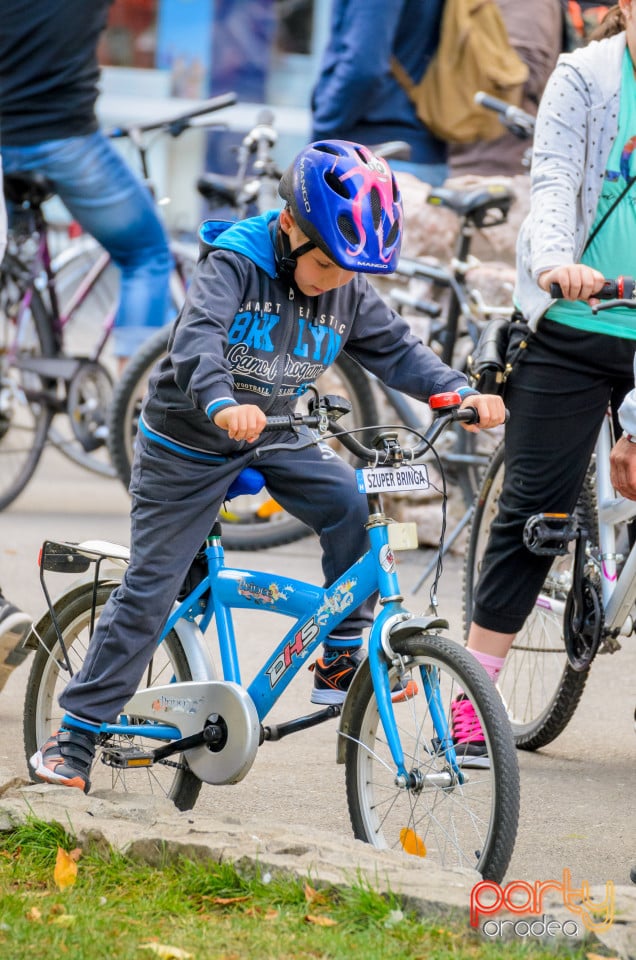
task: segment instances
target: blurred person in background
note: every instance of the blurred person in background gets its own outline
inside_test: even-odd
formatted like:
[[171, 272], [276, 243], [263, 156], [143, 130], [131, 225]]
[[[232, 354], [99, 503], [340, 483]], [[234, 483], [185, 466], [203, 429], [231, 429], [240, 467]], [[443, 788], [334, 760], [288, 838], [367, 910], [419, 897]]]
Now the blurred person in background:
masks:
[[107, 23], [110, 0], [3, 0], [0, 33], [0, 148], [5, 172], [34, 172], [48, 177], [73, 218], [107, 250], [121, 272], [121, 297], [114, 328], [114, 353], [124, 362], [149, 335], [167, 321], [169, 275], [172, 263], [167, 236], [147, 187], [138, 178], [99, 128], [95, 110], [100, 72], [97, 56], [98, 40]]
[[342, 139], [359, 142], [374, 149], [383, 142], [399, 140], [407, 143], [411, 150], [409, 161], [388, 159], [393, 170], [411, 173], [435, 187], [441, 185], [448, 175], [447, 145], [432, 135], [417, 117], [414, 106], [391, 71], [391, 56], [395, 57], [415, 82], [419, 82], [438, 45], [444, 0], [333, 0], [331, 32], [311, 101], [312, 119], [311, 140]]
[[[548, 79], [563, 48], [564, 13], [562, 7], [562, 0], [535, 0], [531, 3], [522, 3], [517, 0], [497, 0], [507, 30], [510, 43], [529, 68], [529, 76], [524, 89], [521, 107], [530, 114], [536, 115], [538, 104]], [[451, 175], [511, 176], [529, 172], [524, 160], [529, 143], [506, 131], [495, 140], [452, 146], [450, 150]]]

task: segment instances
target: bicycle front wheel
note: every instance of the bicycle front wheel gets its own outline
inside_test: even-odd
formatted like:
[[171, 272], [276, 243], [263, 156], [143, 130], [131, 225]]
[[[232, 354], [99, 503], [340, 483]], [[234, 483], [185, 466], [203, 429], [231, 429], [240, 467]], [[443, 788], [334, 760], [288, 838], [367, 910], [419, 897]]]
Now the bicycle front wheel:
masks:
[[8, 254], [0, 267], [0, 509], [7, 507], [24, 489], [35, 471], [45, 444], [52, 417], [51, 409], [43, 399], [46, 390], [52, 388], [30, 367], [30, 361], [55, 354], [55, 346], [52, 327], [47, 309], [39, 293], [33, 286], [24, 291], [19, 281], [21, 268]]
[[[58, 697], [70, 679], [62, 648], [52, 623], [38, 640], [39, 644], [34, 657], [26, 689], [23, 727], [26, 762], [59, 727], [64, 711], [58, 706]], [[146, 767], [131, 769], [120, 769], [101, 763], [102, 745], [98, 744], [95, 763], [91, 775], [93, 793], [102, 790], [156, 795], [170, 799], [182, 811], [193, 807], [201, 788], [201, 781], [191, 772], [183, 755]], [[93, 587], [91, 583], [59, 600], [55, 608], [61, 633], [74, 675], [79, 670], [85, 658], [90, 636], [91, 615], [93, 604]], [[158, 648], [142, 680], [143, 688], [193, 679], [179, 637], [173, 630]], [[96, 622], [116, 583], [100, 584], [97, 593], [95, 611]], [[108, 746], [131, 746], [132, 737], [108, 737]], [[157, 741], [134, 737], [134, 744], [141, 749], [150, 749], [157, 746]], [[135, 717], [128, 715], [129, 722], [134, 723]]]
[[[161, 331], [143, 345], [130, 362], [115, 389], [108, 434], [111, 459], [123, 484], [128, 488], [139, 417], [150, 374], [154, 366], [167, 352], [169, 328]], [[260, 494], [235, 498], [222, 509], [219, 517], [223, 525], [223, 541], [226, 549], [245, 550], [258, 550], [294, 542], [310, 534], [310, 528], [284, 510], [264, 489]], [[353, 408], [347, 419], [352, 427], [377, 423], [377, 409], [370, 381], [360, 366], [346, 355], [342, 353], [316, 384], [320, 393], [340, 395], [350, 400]]]
[[[517, 747], [529, 750], [535, 750], [551, 742], [564, 730], [575, 711], [583, 692], [589, 672], [576, 672], [569, 666], [563, 638], [563, 621], [566, 599], [572, 584], [573, 547], [566, 556], [555, 558], [532, 612], [515, 638], [497, 682], [497, 687], [506, 706]], [[491, 527], [496, 515], [504, 478], [504, 447], [502, 443], [495, 453], [485, 474], [472, 521], [464, 568], [464, 616], [466, 632], [471, 622], [475, 591]], [[588, 476], [576, 509], [579, 518], [590, 532], [596, 530], [593, 487]]]
[[[513, 739], [500, 698], [480, 665], [463, 647], [443, 637], [421, 633], [392, 641], [393, 650], [401, 657], [405, 672], [400, 679], [416, 681], [418, 692], [410, 699], [393, 707], [407, 769], [413, 778], [408, 789], [395, 784], [395, 768], [381, 723], [370, 672], [358, 696], [352, 716], [345, 752], [347, 799], [355, 837], [378, 847], [434, 862], [445, 868], [475, 868], [484, 878], [500, 882], [510, 861], [517, 833], [519, 810], [519, 775]], [[471, 700], [481, 723], [488, 752], [489, 766], [471, 769], [462, 766], [460, 777], [452, 770], [439, 740], [447, 734], [452, 701], [462, 692]], [[391, 685], [398, 679], [395, 667], [388, 671]]]

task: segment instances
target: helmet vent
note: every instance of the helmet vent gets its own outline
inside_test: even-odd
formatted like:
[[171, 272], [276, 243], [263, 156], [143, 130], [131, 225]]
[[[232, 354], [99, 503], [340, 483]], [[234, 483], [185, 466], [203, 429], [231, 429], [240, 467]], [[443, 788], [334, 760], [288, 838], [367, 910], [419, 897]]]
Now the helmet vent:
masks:
[[340, 214], [337, 219], [338, 226], [343, 236], [348, 243], [353, 246], [357, 246], [359, 242], [359, 238], [358, 233], [354, 225], [348, 216], [344, 214]]
[[342, 152], [333, 147], [323, 143], [314, 143], [313, 148], [317, 151], [329, 154], [336, 156], [341, 156]]
[[372, 187], [370, 191], [370, 201], [374, 228], [377, 230], [380, 224], [382, 213], [382, 204], [380, 194], [376, 187]]
[[386, 248], [390, 248], [396, 240], [399, 233], [399, 224], [397, 220], [393, 222], [393, 223], [385, 239], [384, 244]]
[[331, 189], [340, 196], [346, 199], [350, 199], [350, 193], [346, 184], [341, 180], [339, 176], [330, 170], [324, 173], [324, 180]]

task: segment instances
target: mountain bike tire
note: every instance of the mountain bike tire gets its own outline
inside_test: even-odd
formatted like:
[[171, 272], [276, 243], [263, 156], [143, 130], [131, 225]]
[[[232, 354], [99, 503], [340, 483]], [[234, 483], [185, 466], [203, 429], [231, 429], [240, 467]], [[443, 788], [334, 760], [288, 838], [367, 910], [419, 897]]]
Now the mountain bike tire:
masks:
[[15, 322], [22, 299], [23, 287], [17, 279], [25, 270], [8, 254], [0, 267], [0, 511], [15, 500], [27, 485], [34, 473], [43, 451], [53, 416], [50, 408], [35, 399], [39, 393], [52, 386], [21, 365], [22, 360], [26, 364], [29, 358], [53, 356], [56, 348], [50, 316], [39, 292], [32, 286], [29, 290], [31, 298], [28, 320], [24, 321], [18, 353], [14, 355]]
[[[458, 644], [446, 638], [421, 632], [391, 641], [392, 649], [401, 659], [405, 672], [398, 675], [404, 681], [415, 680], [419, 691], [407, 701], [394, 704], [393, 708], [408, 773], [413, 773], [415, 786], [408, 789], [395, 784], [395, 768], [381, 722], [369, 667], [363, 685], [358, 687], [345, 749], [347, 801], [355, 837], [381, 849], [391, 849], [413, 860], [420, 856], [423, 868], [432, 861], [445, 868], [475, 868], [485, 879], [501, 882], [509, 864], [517, 834], [520, 792], [518, 767], [514, 744], [502, 703], [487, 675], [471, 654]], [[449, 764], [440, 745], [422, 680], [427, 673], [432, 677], [433, 696], [449, 722], [451, 701], [462, 691], [472, 701], [481, 723], [490, 761], [489, 769], [461, 769], [467, 780], [462, 784], [450, 781]], [[399, 678], [395, 667], [389, 669], [390, 686]]]
[[[545, 581], [538, 601], [512, 646], [496, 684], [505, 704], [517, 747], [528, 750], [535, 750], [553, 741], [566, 727], [573, 715], [581, 698], [589, 671], [575, 672], [569, 664], [563, 639], [563, 613], [566, 596], [570, 586], [573, 556], [573, 551], [565, 557], [556, 557]], [[466, 634], [471, 622], [475, 590], [483, 555], [496, 512], [504, 474], [504, 447], [502, 443], [496, 451], [484, 476], [471, 524], [464, 566], [463, 585], [464, 623]], [[597, 530], [593, 481], [588, 473], [576, 510], [579, 520], [591, 531]]]
[[[64, 711], [58, 704], [58, 697], [70, 679], [55, 628], [51, 623], [39, 638], [26, 687], [23, 725], [24, 745], [31, 778], [38, 782], [30, 768], [29, 759], [59, 727]], [[108, 766], [101, 762], [101, 748], [98, 744], [91, 776], [92, 790], [105, 789], [130, 793], [159, 795], [171, 800], [179, 810], [190, 810], [199, 796], [202, 783], [189, 769], [183, 755], [172, 756], [169, 763], [131, 769], [121, 769]], [[88, 583], [59, 599], [55, 606], [59, 626], [75, 673], [83, 663], [88, 645], [93, 597], [93, 583]], [[192, 676], [180, 639], [172, 630], [159, 647], [142, 680], [142, 687], [192, 680]], [[109, 583], [98, 586], [96, 601], [96, 615], [97, 619], [116, 584]], [[134, 743], [139, 749], [157, 747], [157, 741], [136, 738]], [[130, 737], [120, 737], [122, 747], [130, 745]], [[107, 745], [112, 746], [118, 738], [110, 737]]]
[[[150, 372], [167, 351], [169, 328], [165, 328], [148, 340], [130, 361], [114, 391], [108, 434], [111, 460], [122, 483], [128, 488], [139, 415]], [[291, 543], [311, 534], [310, 528], [283, 510], [264, 489], [261, 495], [239, 497], [232, 500], [224, 507], [220, 515], [223, 529], [223, 542], [226, 549], [243, 550], [259, 550]], [[378, 423], [377, 405], [369, 379], [359, 365], [345, 354], [340, 354], [334, 364], [319, 380], [317, 385], [320, 392], [343, 395], [352, 401], [352, 411], [347, 418], [352, 427]]]

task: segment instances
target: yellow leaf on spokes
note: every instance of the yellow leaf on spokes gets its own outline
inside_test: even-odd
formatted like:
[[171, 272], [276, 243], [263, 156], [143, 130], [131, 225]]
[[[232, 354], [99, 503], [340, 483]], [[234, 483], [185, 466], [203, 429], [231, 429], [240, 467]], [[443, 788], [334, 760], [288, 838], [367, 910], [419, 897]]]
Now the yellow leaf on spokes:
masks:
[[73, 885], [76, 881], [78, 869], [77, 865], [78, 851], [73, 851], [69, 853], [62, 848], [58, 847], [55, 867], [54, 870], [54, 881], [57, 887], [61, 890]]
[[400, 841], [403, 849], [407, 854], [424, 858], [427, 854], [426, 847], [423, 841], [412, 828], [403, 828], [400, 832]]

